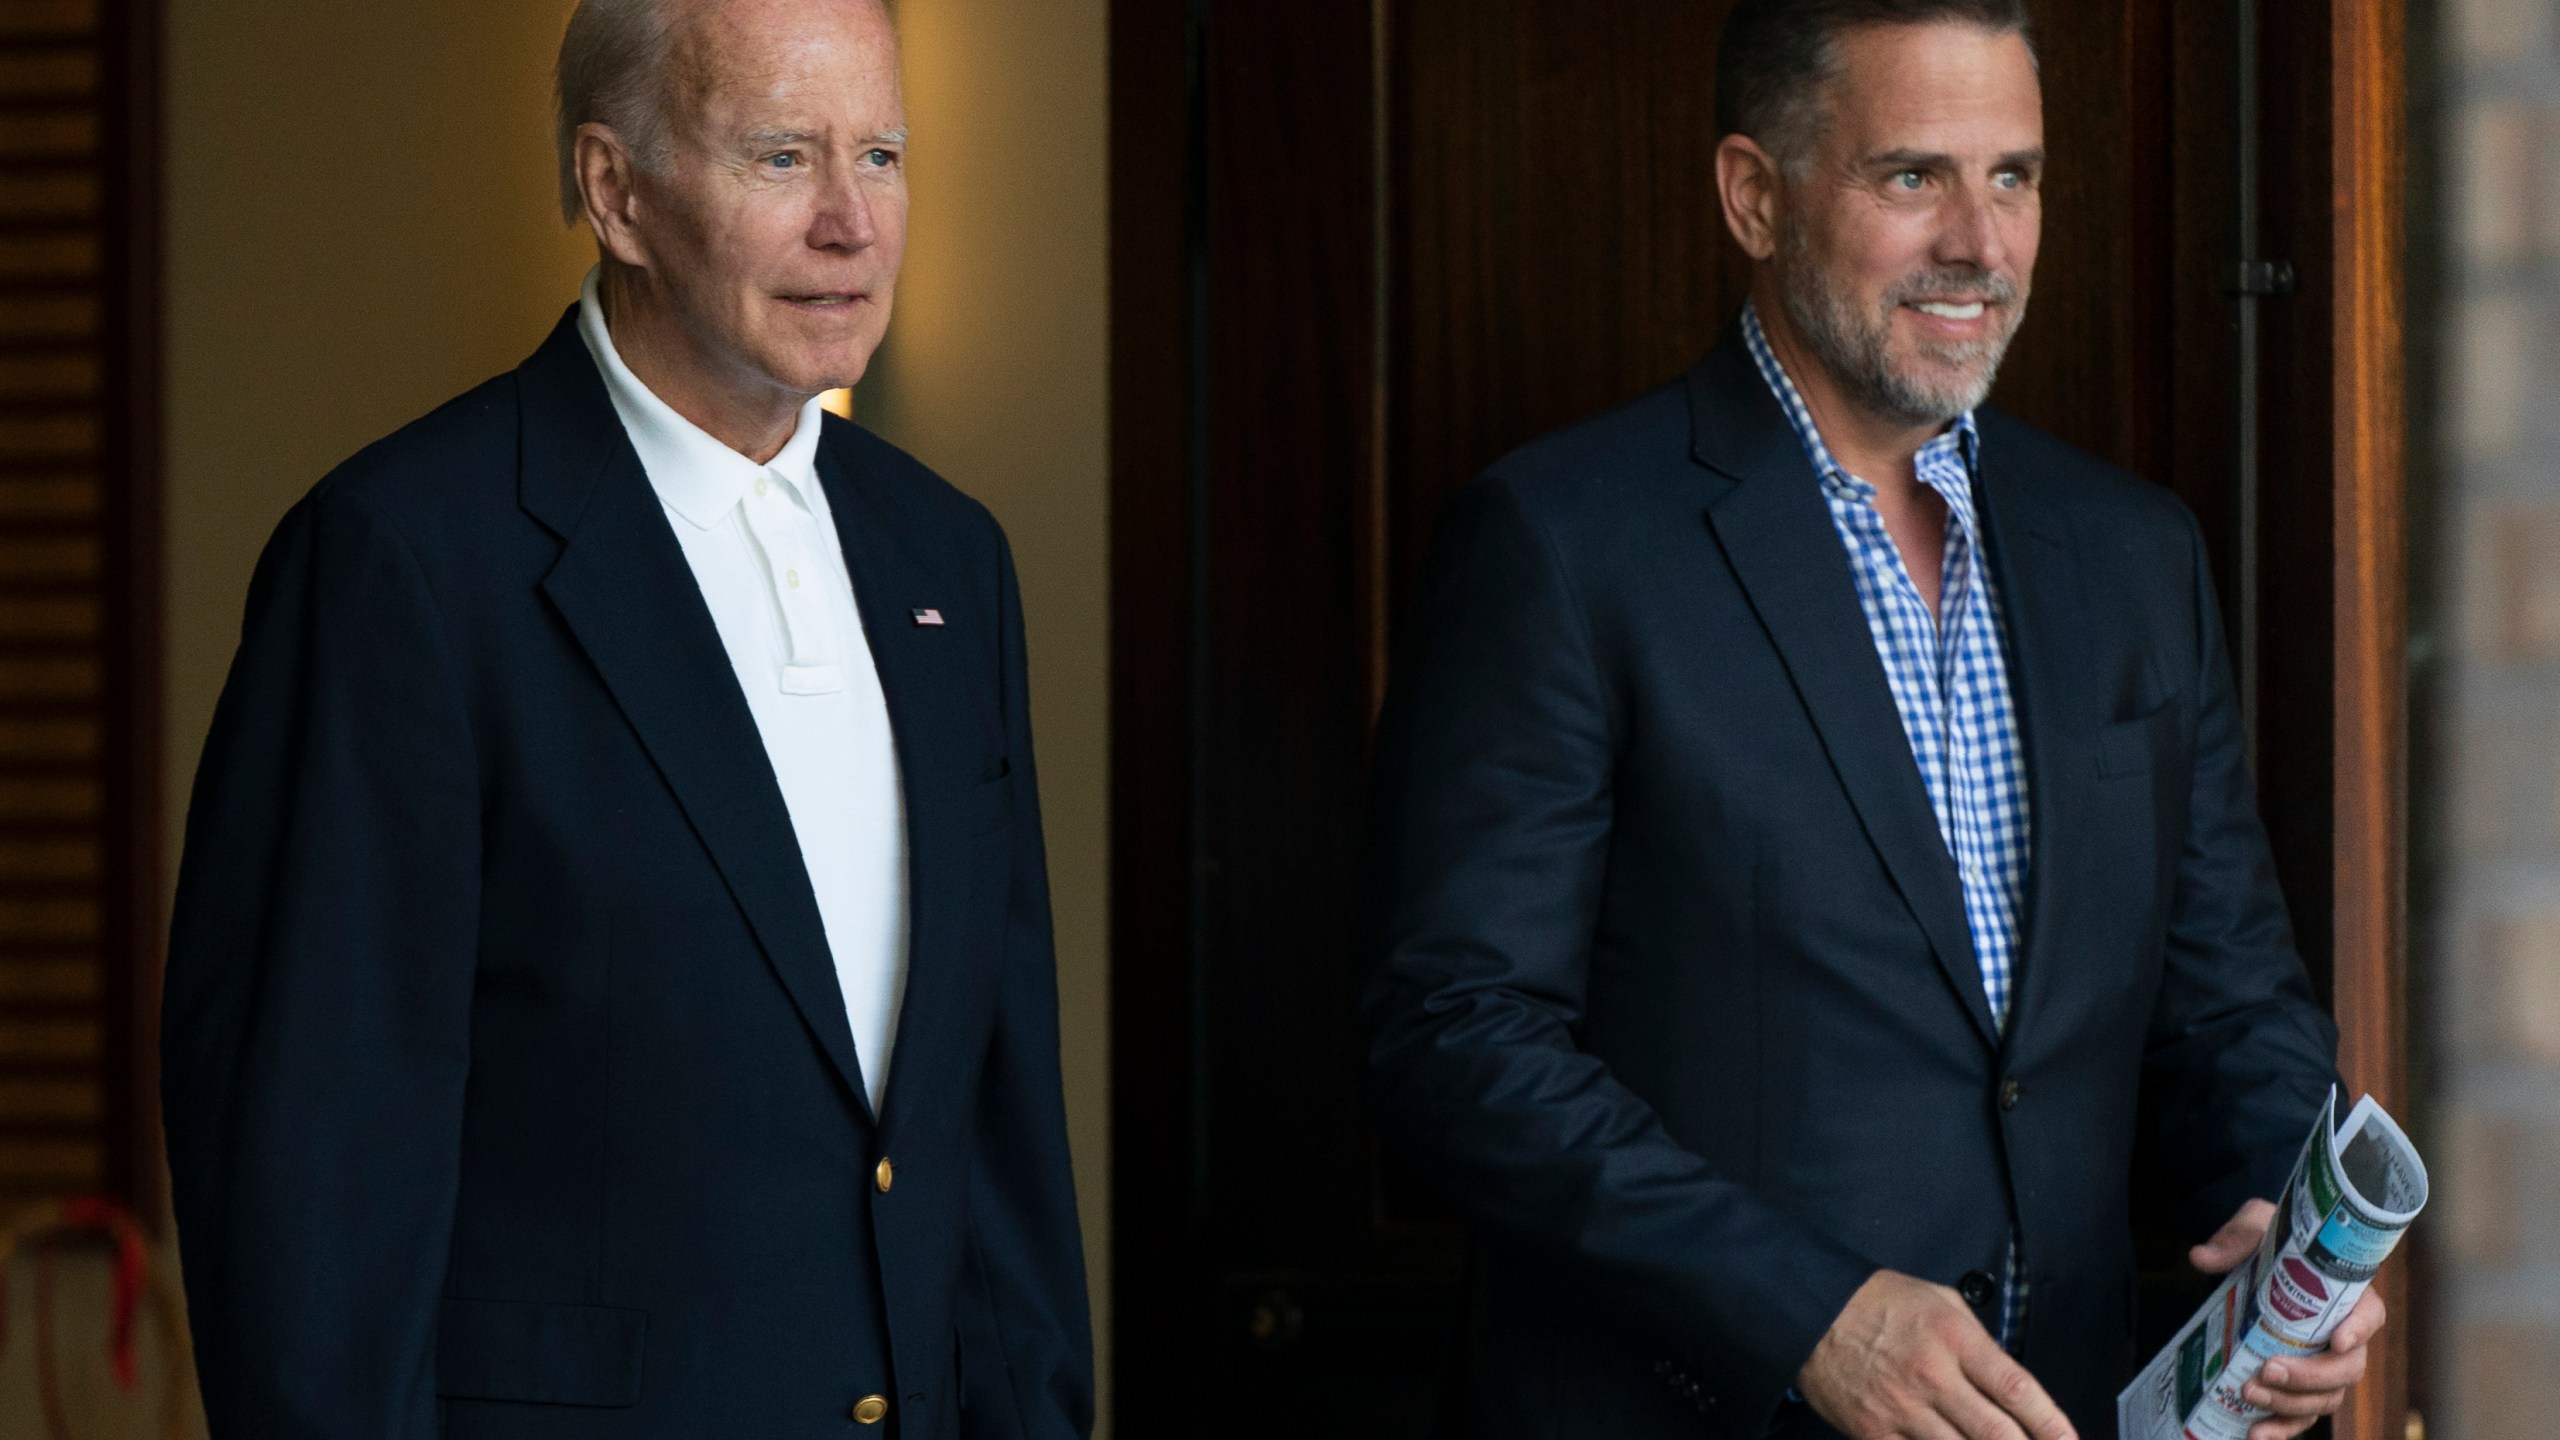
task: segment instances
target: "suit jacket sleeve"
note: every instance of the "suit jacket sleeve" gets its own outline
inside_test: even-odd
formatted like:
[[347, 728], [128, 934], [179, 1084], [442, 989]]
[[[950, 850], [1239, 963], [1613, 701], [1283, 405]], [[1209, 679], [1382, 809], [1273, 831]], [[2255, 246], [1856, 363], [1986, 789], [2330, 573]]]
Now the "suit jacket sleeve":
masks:
[[2278, 1196], [2326, 1092], [2335, 1081], [2336, 1028], [2318, 1004], [2298, 955], [2247, 763], [2244, 734], [2205, 549], [2190, 517], [2188, 538], [2195, 588], [2194, 769], [2168, 928], [2163, 985], [2146, 1047], [2138, 1167], [2185, 1232], [2200, 1240], [2226, 1221], [2246, 1198]]
[[1376, 764], [1375, 867], [1382, 885], [1377, 966], [1367, 993], [1373, 1094], [1383, 1130], [1423, 1174], [1498, 1236], [1570, 1266], [1606, 1311], [1625, 1316], [1653, 1343], [1692, 1362], [1710, 1399], [1709, 1431], [1756, 1435], [1836, 1316], [1876, 1267], [1771, 1208], [1670, 1136], [1652, 1108], [1576, 1042], [1612, 824], [1617, 708], [1571, 579], [1551, 539], [1499, 475], [1464, 490], [1444, 516], [1380, 733]]
[[1025, 648], [1018, 588], [1010, 553], [999, 540], [1002, 675], [1012, 814], [1012, 860], [995, 1022], [981, 1085], [971, 1195], [970, 1242], [957, 1309], [964, 1384], [964, 1433], [971, 1440], [1081, 1440], [1093, 1425], [1094, 1380], [1085, 1277], [1062, 1095], [1058, 1006], [1048, 888], [1029, 717]]
[[431, 1440], [437, 1433], [434, 1338], [457, 1180], [478, 910], [479, 782], [455, 669], [422, 570], [383, 516], [326, 484], [284, 520], [255, 576], [244, 634], [197, 777], [171, 939], [164, 1004], [163, 1089], [168, 1149], [203, 1391], [213, 1440]]

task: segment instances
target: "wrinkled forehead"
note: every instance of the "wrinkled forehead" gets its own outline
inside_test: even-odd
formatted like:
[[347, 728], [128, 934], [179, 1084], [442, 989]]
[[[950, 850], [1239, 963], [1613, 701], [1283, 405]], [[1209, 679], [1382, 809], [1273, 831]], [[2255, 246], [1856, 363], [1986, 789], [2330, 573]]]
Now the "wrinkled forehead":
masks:
[[1827, 101], [1830, 118], [1826, 139], [1837, 157], [1849, 160], [1886, 153], [1927, 153], [1982, 161], [2042, 149], [2044, 130], [2040, 83], [2033, 51], [2022, 35], [1958, 22], [1859, 27], [1839, 37]]
[[667, 73], [673, 108], [690, 122], [718, 127], [763, 126], [786, 118], [810, 127], [821, 120], [842, 120], [882, 133], [903, 125], [898, 69], [899, 47], [895, 30], [882, 0], [693, 0], [676, 17]]

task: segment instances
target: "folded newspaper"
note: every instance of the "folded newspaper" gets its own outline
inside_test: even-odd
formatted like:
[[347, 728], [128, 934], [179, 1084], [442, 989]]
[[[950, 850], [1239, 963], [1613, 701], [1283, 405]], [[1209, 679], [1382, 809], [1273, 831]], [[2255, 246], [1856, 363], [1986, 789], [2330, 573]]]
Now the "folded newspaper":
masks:
[[2272, 1357], [2320, 1353], [2428, 1199], [2426, 1168], [2400, 1127], [2368, 1096], [2339, 1122], [2334, 1089], [2323, 1107], [2257, 1253], [2227, 1277], [2207, 1303], [2117, 1399], [2119, 1440], [2243, 1440], [2252, 1424], [2270, 1413], [2245, 1402], [2242, 1391]]

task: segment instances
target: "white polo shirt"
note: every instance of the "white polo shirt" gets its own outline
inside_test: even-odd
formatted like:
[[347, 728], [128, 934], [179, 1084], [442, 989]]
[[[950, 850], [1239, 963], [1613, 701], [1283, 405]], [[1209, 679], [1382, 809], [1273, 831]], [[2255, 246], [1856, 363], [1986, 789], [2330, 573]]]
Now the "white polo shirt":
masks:
[[599, 276], [591, 271], [584, 286], [579, 327], [715, 621], [783, 795], [818, 906], [874, 1114], [882, 1102], [908, 968], [909, 916], [905, 811], [894, 737], [829, 505], [814, 468], [823, 412], [815, 399], [804, 408], [792, 438], [770, 463], [759, 465], [684, 419], [633, 376], [614, 347], [599, 300]]

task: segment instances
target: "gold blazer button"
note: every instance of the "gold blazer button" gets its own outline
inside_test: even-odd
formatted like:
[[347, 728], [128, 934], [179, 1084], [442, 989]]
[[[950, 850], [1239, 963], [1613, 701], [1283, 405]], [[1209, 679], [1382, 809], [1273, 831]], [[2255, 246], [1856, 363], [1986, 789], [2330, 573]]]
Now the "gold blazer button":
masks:
[[879, 1424], [887, 1415], [890, 1405], [885, 1397], [878, 1395], [864, 1396], [851, 1410], [851, 1418], [858, 1423], [866, 1426]]
[[876, 1188], [881, 1193], [886, 1194], [892, 1190], [896, 1171], [891, 1160], [883, 1158], [879, 1163], [875, 1173]]

